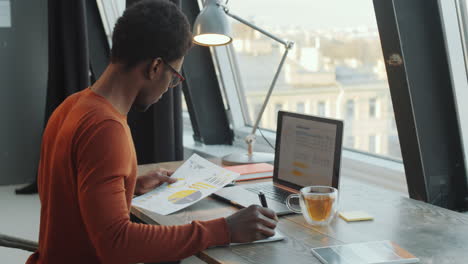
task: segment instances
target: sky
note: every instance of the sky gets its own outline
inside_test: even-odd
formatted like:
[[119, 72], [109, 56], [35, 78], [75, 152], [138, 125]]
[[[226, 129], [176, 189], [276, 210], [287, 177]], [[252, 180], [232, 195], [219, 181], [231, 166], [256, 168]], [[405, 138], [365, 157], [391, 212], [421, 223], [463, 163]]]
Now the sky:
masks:
[[230, 11], [239, 16], [249, 20], [254, 16], [256, 23], [261, 24], [284, 27], [290, 25], [296, 25], [311, 29], [338, 28], [365, 26], [370, 27], [376, 27], [376, 23], [372, 0], [229, 0], [228, 4]]

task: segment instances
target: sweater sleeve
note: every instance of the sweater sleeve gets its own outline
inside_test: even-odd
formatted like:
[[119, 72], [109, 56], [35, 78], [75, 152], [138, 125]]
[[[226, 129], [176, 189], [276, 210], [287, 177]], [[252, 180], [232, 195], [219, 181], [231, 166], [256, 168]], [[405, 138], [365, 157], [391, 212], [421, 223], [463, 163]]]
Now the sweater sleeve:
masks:
[[127, 204], [125, 179], [132, 170], [129, 161], [132, 157], [131, 150], [133, 146], [129, 143], [122, 124], [113, 120], [106, 120], [98, 124], [92, 129], [88, 129], [86, 133], [78, 139], [76, 150], [76, 160], [79, 207], [89, 237], [95, 247], [96, 253], [104, 263], [127, 263], [173, 261], [183, 259], [211, 246], [229, 244], [229, 233], [226, 220], [221, 218], [209, 221], [194, 221], [190, 224], [178, 226], [160, 226], [132, 223], [129, 218], [129, 208]]

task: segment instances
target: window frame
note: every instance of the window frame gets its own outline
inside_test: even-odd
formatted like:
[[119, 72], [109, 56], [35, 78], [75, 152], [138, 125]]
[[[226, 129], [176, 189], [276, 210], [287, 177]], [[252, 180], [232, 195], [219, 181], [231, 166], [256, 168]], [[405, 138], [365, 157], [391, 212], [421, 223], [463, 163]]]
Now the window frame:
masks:
[[[468, 41], [468, 19], [467, 4], [465, 0], [438, 0], [441, 16], [441, 22], [444, 33], [445, 43], [447, 52], [448, 66], [450, 70], [451, 80], [454, 93], [454, 98], [457, 118], [460, 128], [460, 137], [463, 147], [465, 165], [468, 164], [468, 104], [465, 103], [468, 101], [468, 81], [467, 77], [468, 71], [468, 50], [465, 41]], [[468, 165], [465, 170], [468, 176]], [[453, 14], [457, 14], [455, 17]], [[463, 22], [464, 26], [461, 25]]]
[[[386, 67], [404, 164], [410, 197], [419, 200], [454, 210], [467, 210], [467, 174], [460, 125], [455, 104], [456, 90], [453, 84], [453, 72], [451, 68], [447, 45], [446, 39], [445, 18], [456, 16], [456, 12], [445, 13], [441, 7], [444, 0], [373, 0]], [[451, 24], [459, 30], [459, 25]]]

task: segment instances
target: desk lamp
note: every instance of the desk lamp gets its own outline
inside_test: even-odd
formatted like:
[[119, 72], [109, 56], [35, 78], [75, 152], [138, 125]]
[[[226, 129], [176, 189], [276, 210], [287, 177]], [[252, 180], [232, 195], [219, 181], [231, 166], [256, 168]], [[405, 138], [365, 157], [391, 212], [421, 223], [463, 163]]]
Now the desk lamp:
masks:
[[255, 134], [265, 109], [267, 105], [288, 53], [293, 46], [294, 42], [283, 40], [268, 32], [260, 28], [230, 12], [227, 6], [227, 0], [224, 5], [221, 0], [205, 0], [205, 6], [195, 20], [193, 32], [193, 43], [204, 46], [219, 46], [226, 45], [232, 42], [230, 28], [225, 15], [229, 16], [274, 40], [280, 43], [285, 47], [284, 52], [275, 74], [271, 83], [265, 99], [251, 132], [245, 139], [248, 147], [246, 153], [234, 153], [223, 157], [223, 163], [227, 165], [244, 164], [250, 163], [271, 162], [274, 160], [274, 154], [259, 152], [253, 152], [253, 148], [256, 138]]

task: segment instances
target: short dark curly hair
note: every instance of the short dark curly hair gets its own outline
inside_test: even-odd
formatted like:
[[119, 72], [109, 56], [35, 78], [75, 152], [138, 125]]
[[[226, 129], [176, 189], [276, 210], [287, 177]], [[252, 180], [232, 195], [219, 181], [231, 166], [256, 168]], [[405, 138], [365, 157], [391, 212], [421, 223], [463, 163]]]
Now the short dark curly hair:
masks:
[[111, 63], [122, 63], [129, 69], [146, 60], [160, 57], [169, 62], [184, 57], [192, 45], [192, 36], [189, 23], [186, 17], [175, 4], [167, 0], [142, 0], [126, 9], [115, 25], [112, 38]]

